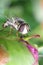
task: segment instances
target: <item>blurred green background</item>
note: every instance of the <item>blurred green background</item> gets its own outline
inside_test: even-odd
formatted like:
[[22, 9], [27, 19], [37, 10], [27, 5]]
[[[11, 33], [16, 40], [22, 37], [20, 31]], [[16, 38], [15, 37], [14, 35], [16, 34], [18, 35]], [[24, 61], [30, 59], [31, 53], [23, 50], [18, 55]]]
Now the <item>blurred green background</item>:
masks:
[[9, 18], [13, 17], [17, 17], [15, 16], [23, 18], [30, 26], [31, 32], [29, 32], [29, 35], [38, 34], [40, 35], [40, 38], [38, 39], [34, 39], [30, 40], [30, 43], [35, 45], [38, 49], [39, 53], [39, 55], [42, 55], [42, 56], [39, 56], [39, 65], [42, 65], [43, 63], [43, 29], [41, 26], [41, 23], [40, 23], [35, 19], [33, 10], [33, 6], [32, 5], [35, 0], [31, 1], [33, 0], [0, 0], [0, 31], [2, 29], [2, 25], [4, 21], [5, 23], [7, 16]]

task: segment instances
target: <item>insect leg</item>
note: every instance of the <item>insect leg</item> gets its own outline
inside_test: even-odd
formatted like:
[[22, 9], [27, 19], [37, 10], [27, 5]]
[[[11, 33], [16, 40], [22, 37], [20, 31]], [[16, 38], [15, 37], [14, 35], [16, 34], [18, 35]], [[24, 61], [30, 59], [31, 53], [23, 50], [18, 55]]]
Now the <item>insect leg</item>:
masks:
[[16, 33], [17, 39], [19, 37], [18, 34], [18, 30]]
[[13, 30], [13, 28], [14, 27], [10, 26], [10, 29], [7, 36], [11, 35]]

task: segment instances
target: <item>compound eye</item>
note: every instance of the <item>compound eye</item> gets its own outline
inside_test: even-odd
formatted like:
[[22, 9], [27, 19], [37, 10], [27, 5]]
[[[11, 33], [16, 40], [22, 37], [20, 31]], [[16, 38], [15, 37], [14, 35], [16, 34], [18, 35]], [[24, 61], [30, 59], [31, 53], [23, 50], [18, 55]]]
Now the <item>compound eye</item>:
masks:
[[17, 22], [18, 21], [13, 22], [16, 24]]
[[19, 24], [16, 20], [15, 23], [16, 25], [20, 25]]
[[17, 23], [15, 20], [15, 25]]

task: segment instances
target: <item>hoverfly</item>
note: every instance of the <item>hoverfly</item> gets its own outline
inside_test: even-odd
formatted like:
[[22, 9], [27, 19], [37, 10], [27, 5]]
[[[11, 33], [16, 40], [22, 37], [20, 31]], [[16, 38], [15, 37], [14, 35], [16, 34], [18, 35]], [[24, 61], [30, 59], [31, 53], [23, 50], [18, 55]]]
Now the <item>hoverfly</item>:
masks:
[[[18, 18], [14, 18], [12, 17], [11, 19], [7, 19], [7, 20], [3, 25], [4, 28], [10, 26], [10, 28], [11, 28], [15, 29], [23, 35], [27, 34], [30, 30], [30, 25], [29, 25], [26, 23], [25, 22], [23, 19], [16, 17]], [[34, 57], [35, 59], [35, 63], [33, 65], [37, 63], [38, 59], [38, 53], [37, 49], [36, 49], [32, 46], [29, 44], [27, 40], [31, 39], [32, 38], [36, 38], [41, 36], [39, 35], [32, 35], [32, 36], [25, 38], [20, 38], [20, 41], [23, 42], [23, 43], [30, 51]]]
[[30, 25], [29, 25], [26, 23], [25, 22], [23, 19], [17, 17], [15, 18], [12, 17], [11, 19], [7, 19], [7, 20], [3, 25], [4, 28], [10, 26], [10, 27], [15, 29], [23, 35], [27, 34], [30, 30]]

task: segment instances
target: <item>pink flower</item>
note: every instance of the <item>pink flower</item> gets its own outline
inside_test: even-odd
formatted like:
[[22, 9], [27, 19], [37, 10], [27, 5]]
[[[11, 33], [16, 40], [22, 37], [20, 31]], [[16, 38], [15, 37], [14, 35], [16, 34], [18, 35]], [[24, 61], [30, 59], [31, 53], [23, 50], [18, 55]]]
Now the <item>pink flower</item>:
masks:
[[35, 59], [38, 60], [38, 50], [31, 45], [29, 44], [28, 43], [27, 47], [31, 52]]
[[[30, 51], [33, 56], [35, 60], [34, 64], [32, 65], [37, 65], [38, 63], [38, 50], [26, 41], [25, 40], [21, 38], [21, 40], [28, 49], [29, 51], [30, 49]], [[33, 38], [37, 38], [41, 36], [39, 35], [34, 35], [29, 38], [29, 39]]]

